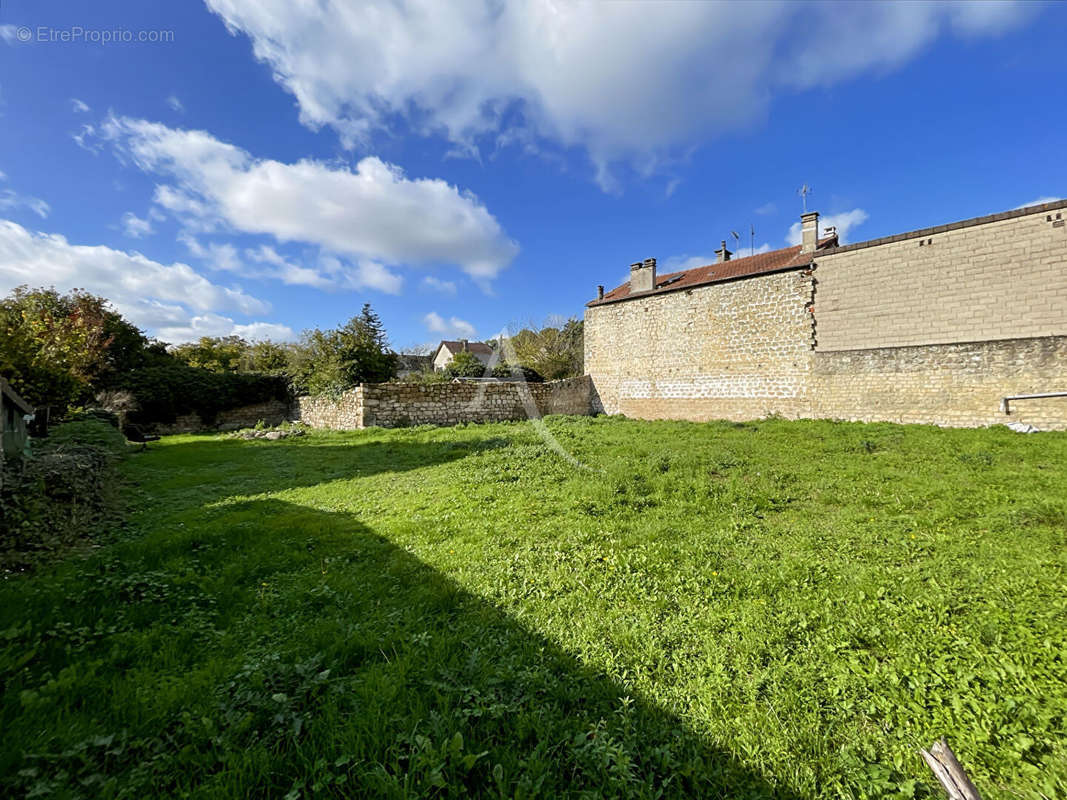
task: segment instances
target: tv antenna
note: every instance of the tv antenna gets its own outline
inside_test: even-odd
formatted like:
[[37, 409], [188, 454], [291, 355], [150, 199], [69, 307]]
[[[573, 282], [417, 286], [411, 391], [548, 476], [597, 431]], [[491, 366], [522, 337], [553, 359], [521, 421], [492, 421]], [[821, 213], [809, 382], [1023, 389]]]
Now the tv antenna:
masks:
[[739, 251], [740, 234], [735, 231], [730, 231], [731, 235], [735, 240], [735, 251]]
[[807, 196], [813, 193], [813, 189], [805, 183], [797, 192], [802, 198], [803, 210], [804, 213], [807, 213], [807, 208], [806, 204]]
[[750, 256], [754, 254], [754, 244], [755, 234], [754, 225], [750, 224]]

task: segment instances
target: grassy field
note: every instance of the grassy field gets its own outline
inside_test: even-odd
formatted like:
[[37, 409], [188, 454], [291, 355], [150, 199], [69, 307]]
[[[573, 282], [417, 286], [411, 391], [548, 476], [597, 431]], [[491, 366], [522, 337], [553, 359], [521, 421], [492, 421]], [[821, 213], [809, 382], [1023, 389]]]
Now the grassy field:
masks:
[[610, 418], [549, 418], [555, 437], [590, 468], [578, 470], [543, 443], [529, 423], [312, 435], [276, 442], [201, 436], [172, 437], [124, 463], [131, 500], [129, 524], [93, 551], [32, 575], [0, 580], [0, 675], [3, 681], [0, 793], [10, 796], [424, 797], [923, 797], [940, 793], [915, 751], [945, 733], [986, 798], [1067, 798], [1067, 435], [770, 420], [751, 424], [646, 423]]

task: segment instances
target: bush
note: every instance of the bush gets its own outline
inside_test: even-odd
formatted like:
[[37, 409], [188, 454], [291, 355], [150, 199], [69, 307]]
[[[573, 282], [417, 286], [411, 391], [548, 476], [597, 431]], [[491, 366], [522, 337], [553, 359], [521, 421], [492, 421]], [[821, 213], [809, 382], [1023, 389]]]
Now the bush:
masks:
[[450, 376], [457, 377], [469, 377], [473, 378], [482, 377], [486, 371], [486, 367], [476, 356], [469, 352], [465, 351], [456, 354], [446, 366], [446, 371]]
[[491, 376], [497, 378], [515, 380], [523, 380], [529, 383], [540, 383], [544, 381], [544, 377], [532, 368], [522, 366], [512, 365], [505, 362], [500, 362], [491, 370]]
[[217, 373], [205, 369], [174, 364], [134, 369], [123, 376], [116, 388], [127, 390], [134, 398], [138, 409], [128, 412], [130, 421], [142, 424], [173, 422], [178, 415], [196, 412], [206, 424], [211, 424], [219, 412], [228, 409], [273, 400], [286, 400], [289, 394], [285, 376], [246, 374]]
[[128, 450], [122, 433], [105, 420], [86, 418], [57, 425], [46, 440], [35, 440], [32, 456], [6, 466], [0, 491], [0, 570], [24, 570], [89, 538], [117, 520], [120, 506], [116, 463]]

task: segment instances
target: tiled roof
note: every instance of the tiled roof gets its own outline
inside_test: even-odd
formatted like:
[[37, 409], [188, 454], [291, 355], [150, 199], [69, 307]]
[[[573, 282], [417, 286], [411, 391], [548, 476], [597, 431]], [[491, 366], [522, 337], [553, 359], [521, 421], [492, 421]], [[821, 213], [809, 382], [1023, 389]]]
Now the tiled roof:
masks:
[[[759, 275], [777, 271], [808, 266], [813, 260], [812, 253], [802, 254], [800, 245], [790, 247], [677, 272], [656, 276], [656, 286], [655, 290], [631, 294], [629, 281], [604, 294], [603, 299], [590, 301], [586, 306], [592, 306], [686, 288]], [[820, 240], [816, 248], [822, 250], [836, 245], [838, 239], [835, 235]]]

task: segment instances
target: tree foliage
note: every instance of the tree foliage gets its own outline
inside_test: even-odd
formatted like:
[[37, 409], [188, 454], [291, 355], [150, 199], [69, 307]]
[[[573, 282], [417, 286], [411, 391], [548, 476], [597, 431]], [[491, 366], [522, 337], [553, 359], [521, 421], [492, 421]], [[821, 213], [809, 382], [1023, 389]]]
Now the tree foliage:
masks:
[[397, 375], [397, 355], [390, 350], [382, 322], [369, 304], [364, 304], [362, 312], [337, 329], [325, 330], [315, 329], [305, 332], [299, 344], [292, 350], [289, 365], [295, 391], [319, 394], [344, 390], [360, 384], [386, 382]]
[[584, 359], [583, 321], [571, 317], [560, 325], [529, 326], [505, 341], [504, 354], [522, 366], [530, 369], [548, 381], [583, 375]]
[[486, 371], [486, 366], [472, 353], [465, 350], [455, 354], [445, 367], [446, 372], [453, 377], [464, 377], [475, 378], [482, 377]]
[[139, 330], [110, 308], [106, 300], [79, 289], [62, 294], [52, 288], [32, 289], [22, 286], [0, 301], [0, 372], [29, 403], [38, 406], [50, 406], [65, 409], [90, 397], [94, 385], [105, 381], [122, 371], [141, 365], [159, 353]]

